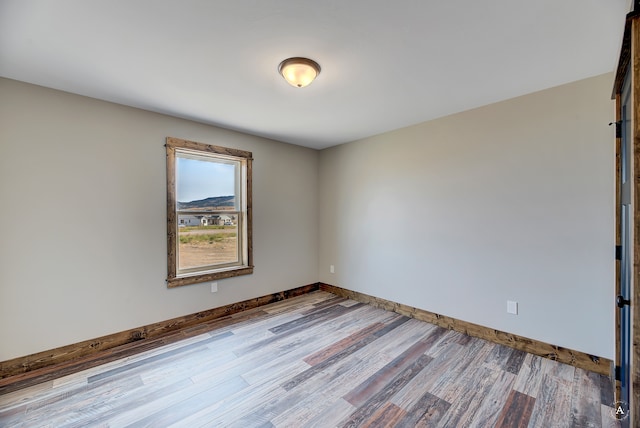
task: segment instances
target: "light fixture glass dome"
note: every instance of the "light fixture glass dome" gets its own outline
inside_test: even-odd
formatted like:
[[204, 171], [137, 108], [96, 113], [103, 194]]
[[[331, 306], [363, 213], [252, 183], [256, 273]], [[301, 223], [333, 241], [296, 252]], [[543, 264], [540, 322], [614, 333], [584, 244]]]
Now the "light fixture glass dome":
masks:
[[301, 88], [306, 86], [313, 82], [320, 72], [320, 67], [318, 63], [310, 59], [298, 57], [289, 58], [281, 62], [278, 68], [279, 71], [286, 81], [293, 86]]

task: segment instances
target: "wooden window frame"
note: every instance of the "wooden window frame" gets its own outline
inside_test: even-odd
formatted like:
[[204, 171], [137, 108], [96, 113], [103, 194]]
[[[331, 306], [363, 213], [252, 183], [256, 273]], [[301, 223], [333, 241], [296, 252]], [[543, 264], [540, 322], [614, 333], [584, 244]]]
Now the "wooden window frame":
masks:
[[[207, 144], [171, 137], [167, 137], [166, 142], [167, 190], [167, 263], [168, 267], [167, 286], [171, 288], [249, 274], [253, 274], [252, 226], [252, 153], [248, 151]], [[244, 169], [245, 184], [241, 188], [244, 192], [240, 208], [245, 218], [241, 223], [243, 239], [238, 238], [238, 245], [244, 244], [244, 248], [240, 251], [241, 259], [237, 265], [217, 268], [206, 267], [200, 270], [193, 270], [187, 273], [178, 273], [178, 222], [176, 192], [176, 152], [180, 153], [181, 149], [215, 158], [217, 154], [222, 158], [233, 158], [242, 162]]]

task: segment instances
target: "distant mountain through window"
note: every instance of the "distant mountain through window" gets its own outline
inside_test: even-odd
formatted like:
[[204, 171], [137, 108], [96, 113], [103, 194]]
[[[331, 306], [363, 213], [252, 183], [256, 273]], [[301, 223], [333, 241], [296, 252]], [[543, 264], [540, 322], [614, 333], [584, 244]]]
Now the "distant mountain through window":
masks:
[[210, 209], [219, 209], [225, 207], [235, 207], [235, 196], [231, 195], [232, 196], [221, 196], [211, 197], [204, 199], [187, 202], [177, 202], [177, 209], [180, 210]]

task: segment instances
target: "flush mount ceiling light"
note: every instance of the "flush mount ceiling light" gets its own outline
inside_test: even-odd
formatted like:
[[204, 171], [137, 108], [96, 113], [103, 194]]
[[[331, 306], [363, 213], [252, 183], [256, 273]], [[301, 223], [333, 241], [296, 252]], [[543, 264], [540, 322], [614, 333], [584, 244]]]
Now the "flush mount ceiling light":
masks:
[[279, 73], [283, 76], [286, 81], [293, 86], [301, 88], [311, 84], [321, 71], [319, 64], [312, 60], [307, 58], [297, 57], [293, 57], [285, 60], [280, 63], [278, 69]]

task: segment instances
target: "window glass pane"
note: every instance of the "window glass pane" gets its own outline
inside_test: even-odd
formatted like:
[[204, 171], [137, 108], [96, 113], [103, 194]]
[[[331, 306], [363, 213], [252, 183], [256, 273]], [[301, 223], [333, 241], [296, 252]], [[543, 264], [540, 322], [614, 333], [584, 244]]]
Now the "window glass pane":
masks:
[[239, 201], [235, 196], [237, 192], [239, 169], [239, 162], [235, 161], [224, 162], [217, 160], [187, 158], [180, 154], [176, 160], [176, 201], [178, 210], [200, 211], [215, 210], [222, 210], [239, 211]]
[[179, 227], [178, 234], [179, 246], [178, 250], [179, 270], [183, 270], [212, 265], [220, 265], [238, 262], [238, 222], [232, 220], [233, 215], [213, 215], [209, 216], [201, 216], [201, 225], [195, 226]]
[[178, 212], [178, 270], [182, 271], [210, 266], [233, 264], [240, 262], [238, 247], [239, 198], [237, 194], [240, 165], [238, 161], [208, 158], [187, 153], [178, 153], [176, 161], [176, 208]]

